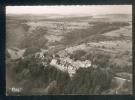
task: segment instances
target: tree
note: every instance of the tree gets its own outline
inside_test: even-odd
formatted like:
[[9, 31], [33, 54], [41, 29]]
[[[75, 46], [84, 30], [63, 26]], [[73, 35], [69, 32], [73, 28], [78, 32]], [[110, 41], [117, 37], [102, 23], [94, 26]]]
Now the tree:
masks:
[[36, 27], [32, 32], [27, 34], [25, 37], [25, 38], [22, 42], [22, 46], [23, 44], [25, 48], [34, 46], [40, 48], [46, 46], [46, 44], [48, 41], [49, 40], [44, 37], [47, 33], [47, 28], [45, 27]]
[[93, 57], [94, 61], [92, 62], [101, 67], [107, 67], [109, 63], [110, 57], [110, 55], [109, 54], [105, 54], [105, 53], [100, 52], [93, 55], [96, 55]]
[[78, 51], [74, 51], [73, 54], [74, 55], [72, 55], [75, 60], [81, 60], [81, 57], [84, 56], [85, 56], [86, 52], [83, 50], [76, 50]]
[[28, 56], [29, 55], [37, 53], [35, 52], [40, 52], [41, 51], [40, 48], [34, 47], [28, 47], [24, 53], [24, 56]]

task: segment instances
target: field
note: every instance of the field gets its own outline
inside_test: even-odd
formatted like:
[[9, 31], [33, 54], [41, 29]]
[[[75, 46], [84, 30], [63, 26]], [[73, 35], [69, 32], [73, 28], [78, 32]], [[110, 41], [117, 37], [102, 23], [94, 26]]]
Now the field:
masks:
[[[51, 15], [38, 15], [40, 16], [32, 15], [7, 15], [6, 18], [6, 83], [7, 95], [28, 95], [35, 94], [33, 95], [60, 94], [132, 94], [132, 19], [131, 15], [123, 14], [107, 14], [109, 15], [87, 16], [73, 16]], [[13, 86], [18, 87], [22, 87], [23, 91], [20, 93], [12, 93], [10, 89]], [[86, 60], [88, 60], [94, 69], [87, 68], [83, 68], [79, 67], [81, 65], [82, 67]], [[66, 59], [67, 65], [64, 66], [71, 66], [67, 69], [62, 65], [55, 63], [59, 60], [64, 61], [63, 59]], [[97, 82], [100, 77], [103, 82]], [[54, 62], [51, 66], [50, 59]], [[47, 53], [44, 57], [44, 54], [47, 50]], [[32, 58], [38, 55], [37, 58]], [[74, 75], [70, 75], [71, 72]], [[54, 54], [56, 56], [53, 58]], [[63, 69], [67, 71], [62, 71]]]

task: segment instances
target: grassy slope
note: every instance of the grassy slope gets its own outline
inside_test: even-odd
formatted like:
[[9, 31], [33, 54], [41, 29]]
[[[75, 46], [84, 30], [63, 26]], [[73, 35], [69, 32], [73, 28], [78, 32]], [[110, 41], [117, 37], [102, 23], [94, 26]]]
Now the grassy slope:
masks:
[[92, 40], [96, 41], [101, 40], [105, 38], [107, 39], [108, 38], [104, 36], [104, 37], [100, 35], [102, 34], [106, 32], [107, 32], [119, 29], [120, 28], [126, 26], [130, 25], [129, 24], [124, 22], [115, 22], [111, 23], [101, 22], [95, 22], [97, 23], [93, 23], [93, 26], [87, 29], [81, 29], [75, 30], [66, 34], [63, 39], [62, 42], [67, 45], [71, 45], [72, 44], [84, 42], [88, 41], [88, 37], [89, 37], [89, 41], [94, 41]]

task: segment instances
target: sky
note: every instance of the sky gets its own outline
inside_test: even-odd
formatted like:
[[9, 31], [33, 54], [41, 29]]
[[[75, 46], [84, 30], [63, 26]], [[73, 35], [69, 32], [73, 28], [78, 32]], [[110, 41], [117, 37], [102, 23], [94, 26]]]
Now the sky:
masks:
[[65, 15], [72, 14], [80, 14], [93, 15], [108, 14], [132, 14], [132, 5], [72, 5], [68, 6], [64, 5], [58, 5], [54, 6], [6, 6], [6, 14], [61, 14]]

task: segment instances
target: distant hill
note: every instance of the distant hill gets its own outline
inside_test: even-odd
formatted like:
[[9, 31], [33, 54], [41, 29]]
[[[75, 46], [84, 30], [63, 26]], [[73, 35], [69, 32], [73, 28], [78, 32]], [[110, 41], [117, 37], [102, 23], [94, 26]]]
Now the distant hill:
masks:
[[116, 20], [121, 21], [131, 21], [132, 19], [132, 15], [130, 14], [107, 14], [103, 15], [98, 15], [94, 17], [103, 18], [108, 18], [113, 21], [118, 21]]
[[[80, 35], [81, 36], [88, 36], [92, 34], [103, 33], [104, 31], [108, 31], [113, 30], [116, 25], [112, 25], [114, 26], [111, 28], [112, 24], [108, 25], [108, 23], [107, 22], [107, 26], [109, 29], [107, 29], [103, 26], [106, 25], [106, 24], [99, 22], [100, 21], [104, 22], [106, 20], [108, 21], [109, 18], [110, 22], [112, 21], [116, 21], [114, 22], [120, 21], [124, 22], [123, 24], [123, 25], [120, 23], [121, 24], [120, 26], [126, 26], [124, 24], [125, 24], [130, 20], [132, 20], [131, 15], [125, 14], [110, 14], [94, 16], [82, 15], [76, 16], [78, 15], [66, 15], [68, 16], [63, 15], [51, 14], [43, 15], [39, 15], [23, 14], [19, 15], [11, 14], [7, 14], [6, 17], [6, 37], [7, 41], [6, 43], [7, 47], [14, 46], [16, 46], [20, 48], [23, 47], [24, 44], [28, 44], [28, 47], [32, 40], [31, 38], [33, 38], [33, 43], [37, 43], [39, 45], [44, 43], [45, 41], [44, 42], [45, 36], [43, 35], [47, 33], [44, 31], [45, 27], [39, 27], [41, 28], [30, 35], [28, 37], [29, 32], [29, 28], [31, 28], [25, 23], [29, 22], [33, 22], [36, 24], [39, 20], [40, 22], [45, 21], [51, 21], [52, 23], [55, 22], [55, 21], [60, 22], [76, 22], [74, 23], [78, 22], [79, 25], [79, 21], [83, 21], [86, 23], [92, 24], [91, 22], [93, 21], [97, 23], [96, 27], [93, 29], [88, 28], [88, 29], [80, 29], [76, 30], [73, 29], [71, 33], [73, 36], [68, 35], [70, 39], [68, 41], [72, 39], [73, 42], [75, 40], [73, 39], [80, 41], [78, 37], [79, 37], [78, 32]], [[54, 28], [53, 24], [49, 27]], [[115, 28], [118, 29], [119, 27], [119, 25]], [[98, 19], [94, 18], [96, 17], [100, 17]], [[55, 32], [50, 33], [53, 34], [55, 34]], [[28, 43], [25, 43], [27, 39]], [[85, 38], [85, 37], [83, 37], [83, 41]], [[40, 39], [42, 41], [37, 41]], [[39, 33], [39, 36], [36, 34]], [[103, 31], [103, 32], [100, 31], [104, 30]], [[64, 33], [63, 36], [65, 36]], [[100, 24], [102, 25], [97, 25]], [[40, 33], [43, 32], [45, 33]], [[119, 22], [117, 23], [119, 24]], [[85, 26], [83, 27], [85, 28]], [[80, 39], [82, 39], [81, 37]], [[56, 29], [57, 31], [57, 28]]]

